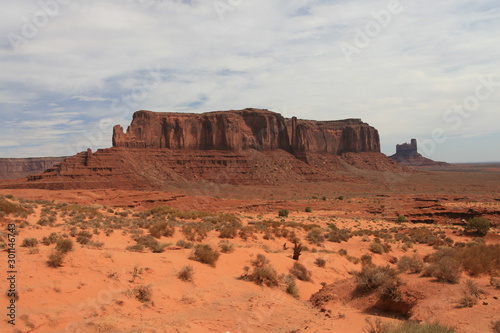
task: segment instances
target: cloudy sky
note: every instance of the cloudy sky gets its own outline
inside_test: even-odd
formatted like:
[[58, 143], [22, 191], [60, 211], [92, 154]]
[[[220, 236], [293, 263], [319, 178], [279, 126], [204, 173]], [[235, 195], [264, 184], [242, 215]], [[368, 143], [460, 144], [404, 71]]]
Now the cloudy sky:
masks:
[[130, 123], [133, 112], [140, 109], [159, 111], [200, 112], [251, 107], [264, 108], [281, 113], [285, 116], [321, 120], [360, 118], [379, 130], [383, 153], [394, 154], [396, 144], [418, 138], [421, 153], [433, 159], [454, 162], [500, 161], [500, 7], [497, 0], [403, 0], [397, 1], [355, 0], [34, 0], [3, 3], [0, 13], [0, 157], [65, 156], [90, 148], [95, 149], [111, 146], [112, 125], [119, 124], [125, 127]]

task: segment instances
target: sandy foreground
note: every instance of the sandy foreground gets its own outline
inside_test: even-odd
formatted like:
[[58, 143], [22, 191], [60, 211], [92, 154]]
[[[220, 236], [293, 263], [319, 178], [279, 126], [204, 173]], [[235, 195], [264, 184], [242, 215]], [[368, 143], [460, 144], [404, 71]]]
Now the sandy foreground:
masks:
[[[375, 253], [369, 247], [381, 234], [354, 235], [346, 241], [338, 243], [325, 239], [317, 243], [308, 242], [309, 229], [292, 224], [314, 224], [324, 232], [328, 232], [331, 222], [339, 229], [381, 231], [385, 233], [404, 233], [413, 228], [422, 227], [457, 242], [466, 243], [474, 241], [474, 236], [464, 234], [459, 218], [449, 219], [451, 223], [415, 224], [410, 222], [396, 223], [394, 218], [405, 213], [412, 194], [380, 196], [355, 194], [342, 198], [309, 197], [290, 200], [265, 197], [248, 199], [211, 197], [176, 193], [109, 190], [61, 191], [35, 190], [0, 190], [5, 200], [14, 204], [32, 207], [32, 212], [26, 216], [4, 215], [0, 220], [4, 231], [10, 223], [16, 224], [16, 288], [17, 294], [15, 327], [8, 323], [7, 309], [10, 299], [5, 293], [0, 299], [4, 313], [0, 322], [0, 332], [348, 332], [364, 332], [367, 328], [366, 318], [381, 318], [383, 322], [397, 322], [406, 318], [424, 322], [436, 322], [454, 327], [457, 332], [490, 332], [491, 321], [500, 320], [500, 291], [490, 283], [491, 273], [472, 277], [463, 272], [458, 283], [438, 282], [435, 278], [406, 273], [398, 274], [405, 288], [418, 293], [418, 298], [409, 315], [377, 309], [377, 294], [353, 297], [354, 272], [361, 270], [360, 258], [370, 254], [373, 264], [397, 267], [397, 259], [415, 254], [421, 259], [437, 250], [432, 246], [413, 242], [409, 248], [403, 241], [382, 238], [382, 243], [390, 245], [389, 252]], [[234, 215], [239, 222], [238, 232], [246, 227], [254, 227], [264, 220], [281, 223], [279, 228], [291, 230], [306, 248], [298, 260], [311, 274], [311, 281], [296, 280], [298, 294], [294, 297], [286, 292], [283, 282], [274, 287], [259, 285], [244, 278], [259, 254], [264, 255], [278, 274], [288, 274], [295, 261], [292, 257], [294, 245], [289, 238], [275, 235], [271, 229], [252, 231], [250, 238], [238, 235], [224, 240], [233, 245], [233, 252], [221, 254], [214, 267], [192, 259], [193, 249], [178, 246], [178, 242], [187, 238], [182, 228], [187, 225], [203, 223], [203, 217], [191, 218], [175, 217], [174, 235], [157, 238], [164, 252], [156, 253], [147, 248], [134, 252], [125, 249], [136, 244], [134, 237], [149, 234], [149, 229], [134, 226], [134, 222], [127, 223], [115, 228], [104, 224], [95, 228], [95, 220], [117, 219], [124, 221], [135, 221], [147, 210], [161, 205], [171, 207], [178, 212], [205, 211], [215, 215], [225, 213]], [[456, 198], [439, 202], [450, 209], [488, 209], [492, 212], [500, 210], [500, 202], [495, 199], [495, 193], [478, 193], [479, 200], [470, 197], [458, 199], [459, 194], [445, 193], [441, 197]], [[56, 244], [42, 245], [43, 237], [50, 238], [51, 233], [72, 240], [74, 248], [64, 255], [61, 266], [49, 268], [48, 259], [55, 250]], [[468, 279], [483, 291], [472, 307], [458, 308], [457, 304], [464, 292]], [[220, 230], [211, 230], [204, 239], [193, 244], [207, 244], [220, 250]], [[328, 301], [320, 305], [310, 301], [310, 297], [322, 289], [325, 284], [333, 291]], [[488, 245], [500, 244], [499, 228], [494, 226], [483, 240]], [[87, 230], [91, 235], [91, 243], [79, 244], [74, 233]], [[183, 281], [177, 275], [186, 266], [193, 266], [192, 281]], [[25, 238], [36, 238], [39, 243], [33, 247], [21, 247]], [[0, 264], [6, 273], [8, 252], [4, 249]], [[290, 211], [289, 217], [278, 217], [278, 211], [285, 208]], [[48, 225], [41, 225], [44, 216], [55, 216]], [[319, 257], [325, 261], [324, 267], [319, 267], [316, 261]], [[86, 215], [89, 211], [80, 207], [88, 207], [98, 217]], [[148, 297], [141, 297], [141, 290], [148, 290]], [[1, 235], [6, 243], [6, 231]]]

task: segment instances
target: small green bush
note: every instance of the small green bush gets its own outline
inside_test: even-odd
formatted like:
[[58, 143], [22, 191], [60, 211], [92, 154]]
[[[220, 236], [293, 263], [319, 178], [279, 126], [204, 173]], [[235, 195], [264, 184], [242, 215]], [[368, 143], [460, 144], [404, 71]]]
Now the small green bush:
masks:
[[287, 218], [289, 215], [289, 211], [287, 209], [283, 209], [279, 211], [278, 214], [279, 217], [283, 217]]
[[396, 220], [397, 223], [400, 223], [407, 222], [407, 218], [403, 215], [399, 215]]
[[196, 245], [193, 252], [191, 256], [191, 259], [198, 261], [202, 263], [207, 264], [213, 267], [215, 267], [215, 265], [220, 255], [220, 254], [217, 250], [213, 249], [210, 245], [206, 244], [199, 244], [197, 245]]
[[474, 233], [481, 236], [485, 236], [488, 232], [491, 227], [490, 223], [487, 219], [479, 217], [475, 217], [471, 219], [470, 219], [467, 224], [465, 228], [466, 231]]

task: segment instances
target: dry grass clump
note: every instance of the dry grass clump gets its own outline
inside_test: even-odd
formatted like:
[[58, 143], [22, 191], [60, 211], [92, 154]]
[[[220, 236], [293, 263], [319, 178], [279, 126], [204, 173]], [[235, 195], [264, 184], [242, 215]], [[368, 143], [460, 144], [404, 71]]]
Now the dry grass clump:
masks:
[[46, 262], [49, 267], [55, 268], [62, 267], [63, 265], [64, 253], [63, 253], [59, 251], [53, 251], [49, 256], [47, 262]]
[[226, 240], [222, 240], [218, 245], [220, 248], [222, 253], [230, 253], [234, 252], [235, 248], [235, 244], [231, 243], [230, 242]]
[[133, 289], [133, 293], [136, 299], [143, 303], [151, 302], [153, 293], [151, 287], [148, 285], [144, 285], [136, 287]]
[[73, 243], [71, 239], [67, 239], [67, 238], [65, 239], [60, 239], [57, 241], [55, 249], [62, 253], [66, 253], [72, 250], [73, 250]]
[[310, 244], [321, 245], [324, 241], [325, 240], [324, 233], [322, 229], [318, 227], [314, 227], [316, 228], [311, 229], [308, 234], [307, 233], [306, 239]]
[[289, 274], [283, 274], [280, 278], [284, 285], [285, 292], [297, 299], [299, 298], [299, 290], [297, 286], [296, 281], [294, 276]]
[[28, 213], [27, 209], [18, 204], [13, 203], [4, 199], [5, 198], [0, 198], [0, 215], [7, 215], [11, 214], [16, 215], [23, 215]]
[[494, 274], [500, 272], [500, 245], [491, 245], [479, 244], [474, 246], [459, 248], [455, 249], [454, 257], [461, 263], [465, 271], [472, 276], [476, 276], [484, 274]]
[[154, 237], [160, 239], [158, 238], [165, 237], [171, 237], [174, 235], [175, 231], [175, 226], [167, 222], [160, 222], [152, 225], [149, 229], [150, 234]]
[[496, 320], [491, 323], [491, 328], [493, 333], [500, 333], [500, 320]]
[[269, 260], [262, 254], [258, 254], [255, 260], [252, 261], [252, 265], [254, 268], [253, 272], [250, 275], [248, 272], [250, 268], [248, 267], [244, 267], [246, 273], [241, 277], [247, 281], [251, 281], [259, 285], [265, 285], [269, 287], [274, 287], [279, 285], [280, 280], [277, 272], [271, 264]]
[[188, 241], [196, 242], [200, 242], [204, 240], [208, 234], [209, 231], [214, 227], [210, 224], [205, 222], [206, 223], [190, 223], [183, 226], [182, 230], [181, 230], [184, 235]]
[[194, 272], [194, 268], [190, 265], [186, 265], [188, 266], [184, 266], [179, 272], [177, 276], [180, 279], [183, 281], [190, 282], [192, 282]]
[[461, 275], [462, 270], [461, 263], [455, 257], [455, 250], [451, 248], [442, 248], [431, 255], [426, 257], [426, 261], [430, 263], [424, 270], [423, 273], [424, 276], [431, 276], [437, 278], [440, 282], [458, 283]]
[[455, 328], [449, 327], [436, 323], [429, 324], [429, 323], [420, 324], [416, 322], [409, 321], [399, 322], [401, 323], [383, 324], [379, 319], [375, 321], [375, 324], [368, 320], [369, 327], [364, 332], [371, 333], [455, 333]]
[[397, 271], [389, 266], [379, 266], [373, 265], [367, 264], [369, 265], [363, 265], [361, 271], [355, 273], [356, 283], [356, 290], [359, 292], [370, 292], [379, 289], [379, 288], [384, 289], [392, 288], [400, 284]]
[[38, 240], [35, 238], [24, 238], [22, 242], [21, 247], [36, 247], [38, 244]]
[[319, 267], [325, 267], [326, 263], [326, 261], [322, 258], [317, 258], [314, 263]]
[[424, 263], [415, 253], [412, 257], [406, 256], [401, 257], [398, 261], [397, 265], [398, 269], [402, 272], [415, 273], [419, 273], [423, 270], [424, 266]]
[[198, 261], [209, 265], [213, 267], [215, 267], [217, 261], [220, 255], [220, 254], [217, 250], [212, 248], [210, 245], [206, 244], [199, 244], [197, 245], [196, 245], [190, 258], [190, 259]]
[[464, 287], [462, 294], [462, 296], [457, 302], [457, 307], [461, 308], [470, 307], [471, 307], [477, 303], [481, 295], [483, 295], [487, 293], [482, 289], [477, 286], [472, 280], [467, 280]]
[[298, 262], [295, 262], [293, 266], [289, 269], [290, 273], [302, 281], [311, 281], [312, 274], [305, 266]]

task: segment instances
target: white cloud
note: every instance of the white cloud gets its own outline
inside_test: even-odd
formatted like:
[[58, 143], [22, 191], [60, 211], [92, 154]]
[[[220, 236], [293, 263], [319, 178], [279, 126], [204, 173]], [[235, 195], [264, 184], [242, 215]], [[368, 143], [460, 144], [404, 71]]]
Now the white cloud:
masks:
[[[225, 12], [221, 20], [211, 1], [188, 1], [173, 0], [151, 1], [134, 0], [120, 1], [74, 0], [57, 14], [15, 53], [6, 38], [0, 44], [0, 65], [2, 69], [0, 104], [2, 115], [15, 123], [16, 131], [32, 137], [40, 145], [38, 153], [46, 151], [54, 154], [62, 146], [57, 139], [77, 146], [83, 133], [91, 132], [99, 119], [110, 117], [126, 126], [136, 108], [163, 111], [201, 111], [262, 107], [311, 119], [360, 118], [379, 129], [385, 148], [415, 137], [431, 138], [433, 129], [442, 128], [449, 136], [499, 132], [500, 87], [458, 126], [443, 119], [443, 114], [475, 91], [479, 76], [498, 75], [500, 49], [491, 46], [499, 44], [500, 12], [494, 0], [486, 0], [474, 3], [467, 0], [421, 1], [412, 0], [400, 1], [404, 11], [394, 16], [389, 24], [347, 63], [340, 47], [341, 43], [352, 43], [356, 29], [362, 29], [374, 19], [372, 11], [380, 12], [388, 8], [387, 1], [258, 0], [235, 2], [232, 10]], [[3, 37], [12, 32], [21, 33], [23, 19], [40, 10], [40, 5], [13, 3], [0, 14], [0, 32]], [[48, 137], [31, 134], [28, 130], [39, 124]], [[34, 151], [20, 145], [15, 154], [28, 154]], [[475, 147], [490, 161], [487, 149]], [[60, 114], [60, 122], [43, 117]], [[119, 112], [112, 105], [112, 101], [122, 102]], [[6, 125], [0, 125], [0, 133], [7, 133]], [[110, 143], [110, 138], [102, 142], [102, 148]], [[0, 150], [0, 154], [10, 154], [14, 151]], [[147, 69], [156, 73], [153, 81]], [[450, 140], [440, 146], [454, 145]]]

